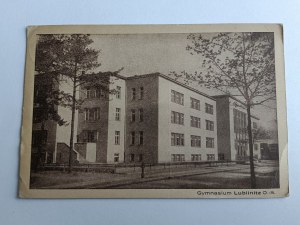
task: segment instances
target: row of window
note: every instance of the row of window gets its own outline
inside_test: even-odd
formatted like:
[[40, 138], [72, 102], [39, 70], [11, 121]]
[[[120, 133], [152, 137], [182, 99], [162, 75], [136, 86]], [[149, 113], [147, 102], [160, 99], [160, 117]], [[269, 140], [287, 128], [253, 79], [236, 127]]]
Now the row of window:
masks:
[[[171, 146], [183, 146], [185, 145], [184, 140], [184, 134], [178, 133], [171, 133]], [[190, 136], [191, 140], [191, 147], [201, 147], [201, 138], [200, 136], [192, 135]], [[214, 138], [206, 137], [206, 148], [214, 148]]]
[[[99, 107], [97, 108], [85, 108], [84, 111], [84, 119], [87, 121], [95, 121], [100, 120], [100, 109]], [[115, 108], [115, 119], [116, 121], [120, 121], [121, 115], [121, 109], [119, 108]]]
[[[90, 87], [86, 88], [85, 92], [86, 94], [86, 98], [88, 99], [104, 97], [108, 94], [108, 90], [104, 90], [100, 88], [88, 88]], [[119, 99], [121, 98], [121, 88], [120, 86], [116, 86], [115, 95], [116, 93], [116, 98]]]
[[[171, 162], [184, 162], [185, 160], [185, 155], [183, 154], [171, 154]], [[130, 154], [129, 157], [130, 162], [139, 161], [137, 162], [142, 162], [143, 158], [143, 155], [141, 154]], [[195, 161], [201, 161], [201, 154], [191, 154], [191, 161], [197, 162]], [[216, 160], [215, 159], [215, 155], [213, 154], [207, 154], [207, 160], [212, 161]], [[116, 159], [115, 157], [115, 163], [116, 161], [117, 163]], [[118, 157], [117, 157], [118, 160], [120, 158]]]
[[[174, 162], [181, 162], [185, 161], [185, 155], [183, 154], [172, 154], [171, 157], [171, 161]], [[201, 158], [201, 154], [191, 154], [191, 161], [199, 161], [203, 160]], [[207, 160], [212, 161], [216, 160], [215, 159], [215, 155], [213, 154], [207, 154]]]
[[[184, 94], [181, 93], [174, 90], [171, 90], [171, 101], [178, 104], [183, 105], [184, 105]], [[200, 100], [196, 99], [191, 97], [190, 100], [190, 107], [197, 110], [200, 110]], [[209, 114], [213, 114], [213, 105], [206, 103], [205, 104], [205, 112]]]
[[[171, 111], [171, 123], [175, 124], [184, 125], [184, 114], [179, 112]], [[190, 122], [190, 126], [193, 127], [197, 128], [201, 128], [201, 119], [197, 117], [193, 116], [191, 116]], [[214, 131], [214, 122], [209, 120], [206, 120], [206, 130]]]

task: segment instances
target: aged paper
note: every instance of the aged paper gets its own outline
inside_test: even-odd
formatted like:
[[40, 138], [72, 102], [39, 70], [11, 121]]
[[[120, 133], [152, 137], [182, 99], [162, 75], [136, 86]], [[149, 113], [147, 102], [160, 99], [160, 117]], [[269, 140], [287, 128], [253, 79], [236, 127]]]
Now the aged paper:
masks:
[[23, 198], [267, 198], [288, 196], [287, 130], [282, 25], [270, 24], [230, 24], [226, 25], [115, 25], [33, 26], [27, 28], [27, 44], [20, 166], [19, 196]]

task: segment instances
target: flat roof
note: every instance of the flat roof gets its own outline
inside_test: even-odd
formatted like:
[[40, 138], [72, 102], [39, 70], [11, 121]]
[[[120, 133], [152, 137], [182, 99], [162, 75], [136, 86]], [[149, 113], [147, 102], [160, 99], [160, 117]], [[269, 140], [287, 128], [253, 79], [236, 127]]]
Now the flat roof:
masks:
[[[233, 99], [238, 102], [245, 106], [246, 108], [246, 104], [244, 103], [240, 100], [236, 98], [229, 94], [224, 94], [222, 95], [215, 95], [212, 97], [216, 98], [220, 98], [227, 97]], [[256, 118], [254, 119], [260, 120], [257, 116], [253, 115], [250, 116], [254, 118]]]
[[170, 77], [165, 75], [158, 72], [156, 73], [147, 74], [141, 75], [137, 75], [126, 77], [124, 78], [127, 80], [137, 79], [146, 77], [157, 76], [161, 77], [176, 84], [181, 86], [194, 92], [201, 95], [211, 99], [212, 100], [216, 101], [217, 100], [213, 97], [209, 95], [191, 87], [176, 80]]

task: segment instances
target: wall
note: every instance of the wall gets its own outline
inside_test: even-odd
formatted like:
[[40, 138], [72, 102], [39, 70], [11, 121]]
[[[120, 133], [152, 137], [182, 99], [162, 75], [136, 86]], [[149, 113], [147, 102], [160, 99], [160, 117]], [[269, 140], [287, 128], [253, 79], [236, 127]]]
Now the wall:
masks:
[[[135, 161], [138, 161], [137, 158], [138, 155], [143, 155], [143, 161], [147, 163], [158, 163], [157, 147], [158, 149], [158, 111], [158, 80], [156, 76], [148, 76], [146, 77], [142, 77], [129, 79], [126, 81], [127, 91], [126, 126], [126, 134], [125, 161], [129, 162], [130, 154], [135, 154]], [[136, 144], [131, 146], [130, 133], [131, 131], [135, 131], [136, 133], [140, 131], [144, 131], [144, 145], [137, 145], [138, 135], [136, 135]], [[143, 107], [144, 113], [144, 117], [143, 122], [138, 122], [138, 109]], [[136, 109], [136, 122], [131, 122], [131, 109]], [[136, 87], [136, 100], [131, 100], [131, 89]], [[140, 100], [139, 97], [139, 88], [144, 86], [144, 98]]]
[[[171, 162], [171, 154], [185, 154], [185, 161], [191, 161], [191, 154], [201, 154], [201, 159], [205, 161], [207, 158], [207, 154], [214, 154], [216, 160], [218, 159], [217, 152], [217, 132], [216, 109], [216, 101], [206, 97], [168, 80], [162, 77], [159, 77], [159, 107], [158, 136], [158, 154], [159, 162]], [[185, 144], [184, 146], [171, 146], [171, 132], [184, 134]], [[175, 124], [171, 123], [171, 111], [184, 113], [184, 125]], [[174, 90], [183, 94], [184, 94], [184, 105], [176, 104], [178, 103], [171, 102], [171, 90]], [[192, 135], [201, 136], [201, 148], [195, 147], [191, 147], [191, 143], [190, 136]], [[190, 126], [190, 116], [193, 116], [201, 118], [201, 128], [195, 128]], [[200, 111], [190, 108], [190, 97], [200, 100]], [[213, 105], [214, 114], [213, 115], [205, 113], [205, 103]], [[206, 119], [214, 122], [214, 131], [210, 131], [206, 130], [206, 125], [205, 121]], [[206, 137], [214, 138], [214, 148], [206, 148]]]

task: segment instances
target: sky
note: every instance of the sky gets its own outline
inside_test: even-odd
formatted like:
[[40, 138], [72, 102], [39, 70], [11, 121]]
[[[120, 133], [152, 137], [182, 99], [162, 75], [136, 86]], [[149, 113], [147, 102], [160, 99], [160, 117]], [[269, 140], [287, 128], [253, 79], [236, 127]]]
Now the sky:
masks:
[[[194, 73], [196, 71], [204, 71], [201, 65], [203, 58], [199, 55], [192, 55], [185, 49], [188, 43], [187, 34], [115, 34], [111, 35], [90, 35], [94, 42], [92, 45], [93, 48], [101, 50], [99, 58], [101, 65], [98, 71], [116, 71], [123, 67], [123, 70], [119, 73], [124, 76], [128, 76], [139, 75], [158, 72], [167, 75], [172, 71], [180, 72], [184, 70], [190, 73]], [[267, 106], [260, 106], [255, 108], [253, 114], [257, 115], [260, 119], [260, 124], [265, 127], [273, 129], [275, 125], [274, 121], [276, 118], [276, 110], [272, 109], [277, 107], [275, 101], [264, 104]], [[193, 86], [203, 92], [212, 95], [220, 93], [213, 90], [198, 86], [195, 83]], [[213, 35], [213, 33], [209, 34], [202, 34], [207, 37]]]

